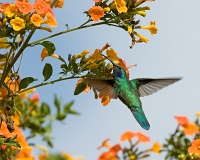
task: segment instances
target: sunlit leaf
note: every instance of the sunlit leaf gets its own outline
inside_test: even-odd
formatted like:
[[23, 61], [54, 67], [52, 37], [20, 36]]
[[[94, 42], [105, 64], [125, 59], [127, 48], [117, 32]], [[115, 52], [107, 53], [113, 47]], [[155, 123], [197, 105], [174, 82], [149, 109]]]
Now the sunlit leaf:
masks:
[[30, 83], [32, 83], [38, 79], [34, 79], [33, 77], [25, 77], [27, 78], [23, 78], [20, 83], [19, 86], [19, 90], [26, 88]]
[[54, 97], [54, 103], [57, 109], [57, 113], [61, 112], [60, 111], [60, 102], [57, 96], [55, 94]]
[[55, 47], [55, 46], [52, 42], [48, 41], [43, 41], [43, 42], [39, 44], [43, 45], [47, 50], [50, 57], [53, 53], [54, 53], [56, 48]]

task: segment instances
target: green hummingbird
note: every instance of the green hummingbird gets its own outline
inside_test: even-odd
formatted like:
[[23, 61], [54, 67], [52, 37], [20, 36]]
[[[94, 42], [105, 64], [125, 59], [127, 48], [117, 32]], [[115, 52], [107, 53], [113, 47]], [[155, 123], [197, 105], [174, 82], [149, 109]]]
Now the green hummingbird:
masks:
[[140, 98], [141, 97], [150, 95], [165, 87], [178, 81], [182, 79], [183, 78], [162, 78], [156, 79], [146, 78], [142, 78], [129, 80], [127, 75], [126, 74], [126, 70], [122, 67], [116, 64], [106, 56], [102, 55], [103, 56], [110, 61], [113, 65], [113, 77], [112, 79], [90, 78], [85, 78], [86, 83], [88, 83], [88, 85], [92, 87], [96, 90], [109, 97], [115, 99], [119, 98], [130, 110], [138, 123], [140, 124], [140, 126], [146, 130], [149, 130], [150, 126], [150, 125], [147, 119], [143, 110], [142, 105]]

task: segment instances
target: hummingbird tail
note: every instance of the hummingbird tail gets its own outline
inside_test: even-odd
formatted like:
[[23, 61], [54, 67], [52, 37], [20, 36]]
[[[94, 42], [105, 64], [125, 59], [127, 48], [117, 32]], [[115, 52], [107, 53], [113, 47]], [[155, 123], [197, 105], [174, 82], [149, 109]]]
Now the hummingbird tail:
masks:
[[143, 108], [132, 108], [131, 111], [133, 115], [142, 128], [146, 129], [144, 130], [149, 130], [150, 126], [150, 125], [142, 109]]

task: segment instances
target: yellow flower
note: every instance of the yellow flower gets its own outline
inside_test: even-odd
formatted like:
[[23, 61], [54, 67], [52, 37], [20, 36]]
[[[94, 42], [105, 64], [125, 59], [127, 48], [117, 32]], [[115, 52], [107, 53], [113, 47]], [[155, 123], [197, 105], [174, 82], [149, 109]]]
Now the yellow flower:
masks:
[[11, 25], [15, 31], [19, 31], [24, 28], [25, 28], [25, 24], [23, 19], [19, 17], [15, 17], [15, 19], [12, 19], [10, 22]]
[[150, 150], [158, 154], [160, 154], [160, 151], [161, 147], [157, 141], [156, 143], [154, 143], [152, 148]]
[[7, 17], [11, 18], [12, 17], [17, 13], [18, 9], [16, 5], [14, 4], [10, 4], [10, 7], [7, 8], [5, 12], [5, 13], [7, 16]]
[[158, 30], [156, 26], [155, 25], [155, 21], [151, 21], [150, 24], [150, 26], [140, 26], [140, 28], [149, 30], [150, 31], [152, 35], [157, 33], [157, 29]]
[[96, 69], [100, 66], [98, 64], [94, 63], [91, 64], [87, 66], [85, 67], [90, 70]]
[[138, 14], [144, 17], [146, 16], [146, 12], [144, 11], [137, 11], [136, 14]]
[[120, 13], [124, 12], [125, 14], [127, 11], [126, 2], [123, 0], [114, 0], [116, 5], [117, 11]]
[[[0, 43], [0, 49], [7, 48], [8, 44], [5, 43], [3, 44]], [[6, 38], [5, 37], [1, 37], [3, 38], [0, 38], [0, 42], [7, 42]]]
[[40, 154], [38, 158], [38, 160], [46, 160], [50, 157], [49, 156], [47, 152]]
[[110, 8], [109, 7], [105, 7], [104, 10], [104, 12], [110, 12]]
[[43, 22], [43, 18], [38, 14], [33, 14], [30, 19], [33, 24], [37, 27], [39, 27], [42, 22]]
[[200, 117], [200, 112], [196, 112], [195, 115], [196, 117]]
[[117, 61], [118, 59], [117, 53], [113, 48], [109, 48], [111, 49], [106, 50], [107, 57], [109, 58], [113, 61]]
[[132, 27], [128, 25], [127, 30], [128, 28], [128, 33], [131, 34], [132, 32]]
[[49, 26], [53, 27], [57, 27], [57, 23], [55, 18], [49, 11], [46, 15], [47, 22], [49, 25]]
[[94, 59], [97, 61], [103, 60], [103, 57], [101, 55], [101, 51], [98, 49], [96, 49], [94, 53], [90, 56], [89, 57], [87, 60]]
[[103, 147], [111, 148], [111, 145], [107, 142], [111, 139], [108, 138], [102, 142], [101, 146], [98, 147], [98, 150], [102, 148]]
[[87, 61], [88, 62], [81, 67], [83, 68], [90, 69], [94, 69], [98, 68], [98, 64], [96, 64], [94, 59], [89, 59], [91, 60]]
[[43, 152], [47, 152], [47, 149], [43, 146], [35, 144], [34, 146], [39, 149], [43, 151]]
[[90, 52], [90, 50], [85, 50], [83, 51], [77, 55], [76, 59], [84, 57], [84, 56]]
[[153, 2], [155, 0], [137, 0], [136, 4], [135, 2], [135, 7], [136, 7], [147, 1]]
[[135, 31], [135, 35], [138, 37], [139, 37], [140, 40], [146, 43], [149, 41], [147, 38], [141, 35], [136, 32]]
[[73, 160], [74, 158], [70, 155], [66, 153], [62, 153], [62, 156], [67, 160]]

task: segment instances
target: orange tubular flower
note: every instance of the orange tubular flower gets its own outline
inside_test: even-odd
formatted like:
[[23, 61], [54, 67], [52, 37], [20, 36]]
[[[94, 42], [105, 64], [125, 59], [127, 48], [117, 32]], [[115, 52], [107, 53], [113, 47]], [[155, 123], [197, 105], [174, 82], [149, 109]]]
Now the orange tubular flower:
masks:
[[195, 153], [193, 154], [197, 153], [195, 154], [200, 154], [200, 139], [197, 139], [192, 142], [192, 146], [188, 148], [188, 152], [191, 153]]
[[33, 11], [34, 7], [30, 4], [26, 2], [24, 2], [16, 1], [16, 6], [18, 7], [19, 11], [23, 13], [23, 14], [27, 14], [32, 11]]
[[0, 5], [0, 12], [3, 13], [7, 10], [6, 9], [10, 6], [10, 3], [6, 2], [1, 4]]
[[98, 150], [102, 148], [103, 147], [111, 148], [111, 145], [107, 142], [111, 139], [108, 138], [107, 139], [103, 141], [102, 145], [98, 147]]
[[43, 153], [39, 155], [38, 160], [47, 160], [49, 157], [48, 153]]
[[46, 2], [48, 1], [41, 0], [37, 0], [33, 5], [36, 11], [36, 13], [37, 13], [43, 16], [47, 13], [49, 12], [53, 15], [54, 15], [52, 9], [48, 3]]
[[57, 27], [57, 23], [55, 17], [53, 15], [53, 13], [52, 15], [49, 11], [46, 15], [47, 22], [49, 25], [49, 26], [53, 27]]
[[125, 132], [125, 133], [121, 135], [120, 140], [120, 141], [124, 142], [122, 141], [130, 140], [137, 135], [135, 134], [137, 133], [130, 131], [129, 131]]
[[178, 121], [179, 125], [184, 126], [189, 123], [189, 121], [187, 117], [185, 116], [175, 116], [176, 120]]
[[33, 24], [37, 27], [39, 27], [42, 22], [43, 22], [43, 18], [38, 14], [33, 14], [30, 19]]
[[121, 146], [118, 144], [114, 145], [114, 146], [110, 148], [110, 151], [115, 153], [117, 156], [117, 153], [121, 150]]
[[[48, 52], [46, 48], [43, 48], [42, 52], [41, 53], [41, 61], [45, 60], [43, 59], [49, 56]], [[59, 58], [59, 56], [55, 54], [52, 54], [51, 57], [58, 58]]]
[[111, 151], [107, 151], [109, 152], [103, 152], [98, 159], [99, 160], [118, 160], [116, 153]]
[[98, 6], [94, 6], [88, 10], [89, 14], [90, 15], [92, 20], [95, 21], [101, 20], [99, 19], [103, 17], [104, 17], [104, 11], [102, 7]]
[[99, 98], [101, 98], [101, 102], [103, 106], [105, 106], [110, 103], [110, 99], [112, 99], [108, 96], [106, 96], [101, 93], [99, 93]]
[[54, 6], [56, 8], [62, 8], [64, 4], [64, 0], [57, 0], [57, 1]]
[[70, 155], [66, 153], [62, 153], [62, 156], [67, 160], [73, 160], [74, 158]]
[[[39, 0], [37, 0], [33, 5], [35, 9], [36, 13], [40, 14], [44, 14], [45, 13], [45, 9], [47, 4], [46, 1], [45, 3]], [[46, 3], [46, 5], [44, 4]]]
[[136, 133], [139, 141], [142, 142], [149, 142], [150, 140], [150, 138], [143, 134], [139, 132]]
[[199, 128], [197, 124], [191, 122], [191, 123], [186, 124], [184, 127], [184, 132], [186, 135], [190, 135], [191, 136], [199, 132]]

